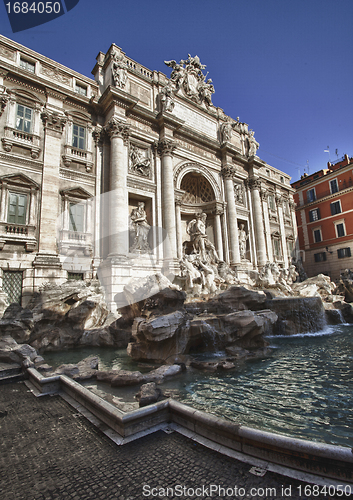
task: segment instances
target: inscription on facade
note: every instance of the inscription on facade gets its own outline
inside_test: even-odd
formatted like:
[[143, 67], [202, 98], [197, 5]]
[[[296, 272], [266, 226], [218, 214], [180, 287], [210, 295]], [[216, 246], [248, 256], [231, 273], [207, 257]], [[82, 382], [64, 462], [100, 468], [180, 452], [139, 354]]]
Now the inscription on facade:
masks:
[[178, 102], [175, 102], [175, 106], [173, 112], [175, 116], [185, 121], [188, 125], [188, 126], [193, 128], [204, 134], [206, 134], [216, 140], [217, 138], [217, 127], [216, 122], [211, 121], [211, 119], [202, 115], [183, 105]]

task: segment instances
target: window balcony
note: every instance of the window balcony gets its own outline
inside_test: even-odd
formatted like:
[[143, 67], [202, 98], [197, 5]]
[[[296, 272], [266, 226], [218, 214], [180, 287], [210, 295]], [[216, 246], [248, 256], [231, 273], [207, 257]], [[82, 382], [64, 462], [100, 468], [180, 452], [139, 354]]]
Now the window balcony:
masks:
[[63, 162], [65, 166], [69, 168], [72, 162], [80, 163], [84, 164], [87, 172], [91, 172], [93, 168], [93, 157], [92, 152], [78, 148], [69, 145], [65, 145], [64, 149]]
[[0, 222], [0, 251], [4, 248], [5, 244], [20, 244], [24, 245], [27, 251], [34, 251], [37, 247], [37, 240], [35, 236], [36, 228], [34, 225], [27, 225], [15, 224], [4, 222]]
[[64, 229], [60, 231], [59, 240], [59, 253], [64, 255], [68, 255], [71, 251], [75, 251], [76, 254], [80, 252], [82, 255], [89, 256], [92, 254], [93, 245], [92, 242], [93, 240], [92, 233], [82, 232], [73, 231]]
[[40, 144], [40, 137], [34, 134], [29, 133], [6, 126], [4, 128], [4, 136], [2, 139], [3, 149], [7, 152], [11, 152], [13, 145], [29, 149], [31, 152], [31, 156], [33, 159], [37, 159], [41, 151]]
[[351, 189], [352, 187], [352, 183], [342, 183], [342, 186], [338, 186], [338, 190], [332, 194], [331, 190], [327, 190], [321, 193], [317, 194], [314, 200], [309, 197], [308, 198], [305, 194], [303, 197], [304, 198], [303, 202], [298, 204], [297, 207], [302, 207], [306, 205], [322, 199], [327, 198], [325, 197], [335, 196], [339, 193], [347, 191]]

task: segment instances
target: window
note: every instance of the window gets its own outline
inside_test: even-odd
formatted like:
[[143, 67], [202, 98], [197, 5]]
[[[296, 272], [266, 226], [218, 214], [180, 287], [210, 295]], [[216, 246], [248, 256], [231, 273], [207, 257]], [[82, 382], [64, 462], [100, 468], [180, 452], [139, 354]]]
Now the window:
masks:
[[69, 229], [70, 231], [79, 232], [84, 232], [84, 206], [85, 205], [81, 204], [70, 203], [69, 206]]
[[20, 67], [23, 69], [32, 73], [35, 73], [35, 63], [24, 59], [20, 58]]
[[276, 238], [273, 239], [273, 243], [274, 253], [276, 257], [279, 257], [281, 255], [281, 251], [280, 240]]
[[338, 179], [335, 179], [330, 181], [330, 188], [331, 194], [333, 194], [339, 191], [337, 180]]
[[83, 273], [69, 272], [68, 270], [68, 280], [74, 280], [79, 281], [84, 280], [84, 275]]
[[85, 149], [85, 132], [86, 132], [84, 127], [74, 124], [73, 127], [73, 135], [72, 146], [83, 150]]
[[8, 223], [17, 224], [26, 224], [26, 215], [27, 199], [27, 195], [23, 194], [9, 192], [9, 198], [7, 220]]
[[339, 200], [330, 204], [331, 212], [332, 215], [334, 215], [338, 214], [342, 212], [341, 207], [340, 201]]
[[321, 262], [326, 261], [326, 252], [322, 252], [314, 254], [314, 258], [315, 262]]
[[336, 224], [336, 229], [337, 237], [341, 237], [345, 236], [345, 228], [343, 223], [340, 223]]
[[322, 241], [322, 238], [321, 229], [317, 229], [313, 231], [314, 238], [314, 242], [317, 243]]
[[31, 133], [31, 128], [33, 113], [32, 109], [19, 104], [17, 104], [16, 126], [16, 129], [27, 133]]
[[321, 218], [320, 215], [320, 210], [319, 208], [315, 208], [315, 209], [309, 211], [309, 221], [312, 222], [319, 220]]
[[3, 271], [3, 288], [4, 292], [8, 295], [9, 303], [16, 303], [21, 304], [22, 295], [22, 291], [23, 275], [22, 271]]
[[280, 178], [281, 183], [284, 183], [284, 178], [282, 175]]
[[350, 247], [345, 248], [339, 249], [337, 250], [338, 258], [351, 257], [351, 251]]
[[75, 92], [81, 95], [86, 96], [87, 96], [87, 88], [83, 86], [76, 83], [75, 86]]
[[275, 210], [275, 202], [274, 197], [271, 193], [268, 197], [268, 205], [270, 210]]
[[316, 197], [315, 188], [313, 188], [307, 191], [307, 200], [308, 202], [312, 202], [316, 200]]

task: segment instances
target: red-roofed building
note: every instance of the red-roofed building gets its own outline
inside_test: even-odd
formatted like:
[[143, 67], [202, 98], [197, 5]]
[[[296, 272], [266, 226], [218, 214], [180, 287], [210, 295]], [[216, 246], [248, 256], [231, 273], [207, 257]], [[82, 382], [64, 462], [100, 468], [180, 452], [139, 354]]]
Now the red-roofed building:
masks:
[[303, 177], [298, 181], [291, 184], [296, 191], [294, 198], [296, 205], [296, 213], [300, 254], [305, 271], [309, 277], [322, 273], [330, 276], [332, 280], [337, 280], [344, 269], [353, 269], [353, 159], [346, 155], [334, 163], [328, 163], [327, 168]]

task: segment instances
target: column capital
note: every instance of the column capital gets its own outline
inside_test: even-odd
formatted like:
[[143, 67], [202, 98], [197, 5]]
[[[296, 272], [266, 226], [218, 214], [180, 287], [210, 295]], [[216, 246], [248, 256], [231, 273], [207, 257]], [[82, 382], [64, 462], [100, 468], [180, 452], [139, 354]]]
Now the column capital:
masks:
[[234, 166], [227, 164], [223, 166], [222, 165], [221, 173], [224, 179], [233, 179], [236, 173], [236, 169]]
[[58, 113], [49, 111], [48, 110], [44, 110], [41, 114], [41, 118], [43, 122], [45, 129], [48, 129], [58, 133], [62, 134], [65, 125], [67, 121], [67, 117]]
[[262, 201], [266, 201], [267, 199], [268, 194], [268, 190], [263, 188], [262, 188], [260, 192], [261, 197]]
[[9, 99], [9, 97], [5, 90], [2, 95], [0, 97], [0, 116], [2, 115], [4, 111], [6, 106]]
[[261, 180], [258, 178], [249, 178], [246, 182], [250, 190], [255, 190], [255, 189], [260, 191], [261, 189]]
[[155, 142], [153, 146], [159, 156], [163, 157], [164, 156], [173, 156], [175, 150], [177, 146], [177, 144], [174, 140], [167, 138], [163, 139]]
[[130, 125], [116, 117], [112, 117], [108, 122], [104, 128], [104, 129], [107, 133], [109, 135], [110, 139], [117, 137], [121, 138], [123, 139], [125, 144], [127, 144], [128, 138], [129, 137]]

